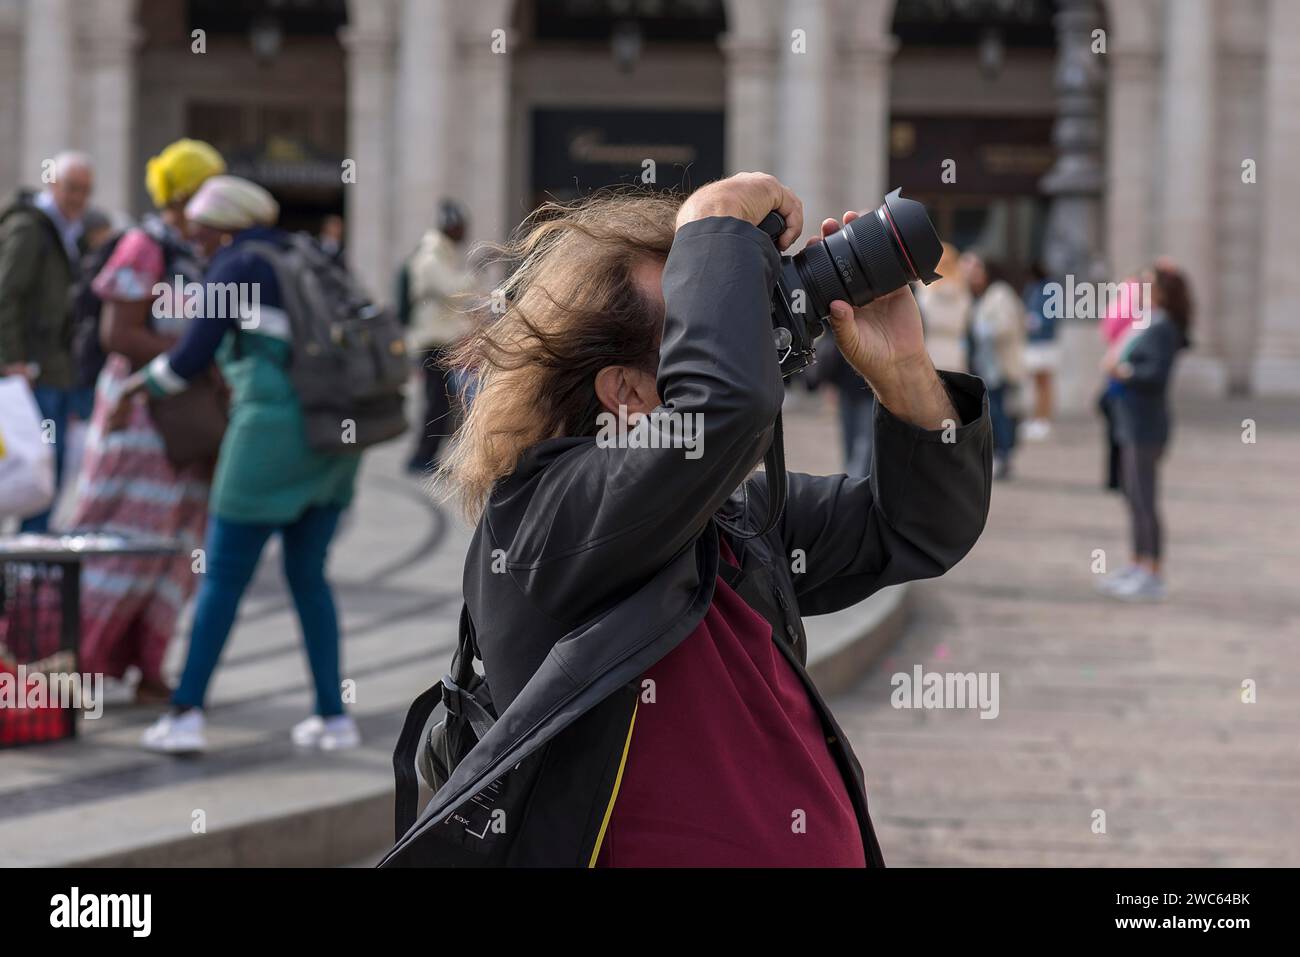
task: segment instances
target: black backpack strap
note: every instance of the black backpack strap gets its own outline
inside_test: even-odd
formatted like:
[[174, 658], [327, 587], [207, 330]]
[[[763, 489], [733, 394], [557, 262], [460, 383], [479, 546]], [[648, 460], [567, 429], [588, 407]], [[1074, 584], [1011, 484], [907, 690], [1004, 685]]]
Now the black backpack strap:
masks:
[[[719, 525], [725, 529], [734, 540], [742, 541], [761, 537], [776, 527], [781, 518], [785, 506], [788, 489], [788, 480], [784, 456], [782, 415], [778, 412], [773, 425], [773, 438], [763, 461], [768, 483], [767, 518], [760, 530], [753, 533], [720, 518], [716, 519]], [[741, 516], [742, 523], [748, 512], [747, 493]]]
[[476, 737], [480, 740], [497, 720], [473, 694], [465, 691], [476, 676], [473, 666], [474, 659], [479, 657], [474, 628], [467, 606], [463, 604], [460, 618], [458, 643], [450, 671], [442, 680], [419, 695], [409, 708], [393, 756], [395, 780], [395, 841], [400, 840], [415, 822], [418, 808], [419, 782], [416, 766], [418, 750], [423, 745], [422, 732], [439, 704], [445, 704], [449, 715], [457, 715], [468, 721]]
[[450, 675], [445, 675], [440, 683], [443, 689], [443, 701], [446, 705], [448, 714], [460, 716], [468, 721], [477, 739], [481, 740], [494, 725], [496, 720], [471, 693], [467, 693]]
[[462, 605], [458, 646], [451, 665], [450, 673], [444, 676], [441, 683], [444, 690], [443, 699], [449, 713], [465, 718], [469, 722], [476, 738], [481, 739], [497, 720], [469, 690], [477, 676], [473, 666], [473, 660], [481, 658], [477, 646], [475, 629], [466, 605]]
[[393, 759], [395, 779], [395, 841], [399, 841], [414, 823], [417, 815], [419, 787], [415, 761], [423, 730], [429, 718], [443, 698], [443, 684], [439, 682], [419, 695], [408, 710], [394, 753]]

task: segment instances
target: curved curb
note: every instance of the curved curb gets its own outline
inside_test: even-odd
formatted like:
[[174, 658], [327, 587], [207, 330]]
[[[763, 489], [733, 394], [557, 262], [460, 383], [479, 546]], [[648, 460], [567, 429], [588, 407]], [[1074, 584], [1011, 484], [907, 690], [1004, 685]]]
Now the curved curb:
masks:
[[883, 589], [865, 601], [839, 612], [804, 619], [809, 642], [809, 672], [823, 695], [828, 698], [850, 691], [901, 637], [907, 622], [909, 585], [903, 584]]
[[[370, 864], [377, 858], [375, 849], [390, 846], [393, 826], [393, 795], [390, 773], [375, 776], [374, 787], [351, 788], [352, 793], [283, 813], [259, 816], [198, 836], [189, 835], [59, 863], [65, 866], [118, 867], [325, 867]], [[849, 691], [901, 636], [906, 625], [908, 585], [886, 588], [864, 602], [843, 611], [804, 620], [809, 644], [809, 671], [822, 694], [829, 698]], [[390, 730], [397, 716], [372, 717], [367, 740], [386, 739], [383, 730]], [[386, 728], [372, 727], [382, 721]]]

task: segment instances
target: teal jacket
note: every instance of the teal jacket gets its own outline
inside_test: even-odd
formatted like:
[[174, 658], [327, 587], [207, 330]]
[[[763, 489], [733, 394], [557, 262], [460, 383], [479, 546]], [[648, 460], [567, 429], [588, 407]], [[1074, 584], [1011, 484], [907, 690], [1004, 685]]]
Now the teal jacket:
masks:
[[302, 410], [288, 371], [292, 354], [289, 318], [281, 307], [280, 291], [273, 269], [265, 259], [243, 249], [244, 241], [281, 242], [284, 233], [267, 227], [243, 231], [213, 257], [204, 280], [210, 284], [235, 283], [240, 290], [258, 290], [255, 324], [245, 316], [204, 316], [189, 321], [184, 338], [168, 353], [158, 356], [148, 367], [148, 388], [154, 396], [179, 392], [216, 360], [233, 392], [230, 421], [223, 439], [212, 486], [210, 512], [225, 520], [244, 523], [281, 525], [292, 523], [312, 506], [349, 506], [353, 495], [361, 454], [333, 455], [314, 451], [308, 444]]

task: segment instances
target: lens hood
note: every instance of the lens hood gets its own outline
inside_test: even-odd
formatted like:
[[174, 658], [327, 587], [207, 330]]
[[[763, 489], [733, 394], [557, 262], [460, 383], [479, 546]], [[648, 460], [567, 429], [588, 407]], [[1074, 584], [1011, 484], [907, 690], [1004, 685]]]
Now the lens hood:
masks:
[[904, 260], [912, 275], [912, 279], [928, 284], [939, 278], [939, 274], [935, 271], [943, 252], [940, 240], [923, 204], [917, 201], [902, 197], [901, 188], [897, 188], [886, 196], [883, 206], [887, 223], [891, 229], [893, 237], [904, 254]]

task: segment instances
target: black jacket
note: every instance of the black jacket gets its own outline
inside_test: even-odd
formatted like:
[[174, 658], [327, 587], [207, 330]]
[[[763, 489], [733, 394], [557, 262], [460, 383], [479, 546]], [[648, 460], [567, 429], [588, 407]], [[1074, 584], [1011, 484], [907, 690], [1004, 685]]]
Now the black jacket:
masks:
[[[719, 516], [735, 525], [760, 526], [767, 509], [765, 475], [750, 475], [769, 445], [783, 390], [770, 330], [769, 301], [779, 257], [768, 236], [737, 219], [718, 217], [687, 224], [678, 232], [663, 275], [666, 317], [657, 382], [667, 410], [703, 414], [704, 454], [691, 460], [679, 449], [600, 448], [593, 437], [556, 438], [537, 444], [494, 491], [468, 550], [463, 588], [499, 718], [381, 864], [386, 865], [590, 865], [596, 858], [628, 742], [641, 674], [695, 630], [710, 605], [719, 569]], [[876, 419], [877, 470], [869, 479], [790, 475], [787, 504], [780, 525], [759, 539], [731, 542], [742, 567], [734, 587], [773, 624], [774, 639], [807, 684], [854, 802], [871, 863], [882, 863], [869, 820], [860, 766], [804, 670], [806, 643], [800, 615], [826, 613], [854, 604], [885, 585], [942, 574], [965, 555], [983, 529], [989, 502], [991, 451], [983, 386], [976, 378], [944, 374], [962, 422], [950, 435], [913, 428], [879, 406]]]
[[1124, 360], [1132, 369], [1130, 376], [1121, 382], [1114, 409], [1115, 439], [1122, 444], [1162, 446], [1168, 442], [1172, 425], [1168, 395], [1176, 355], [1188, 344], [1185, 336], [1175, 323], [1162, 311], [1156, 311], [1148, 328], [1137, 333], [1132, 343], [1124, 352]]

